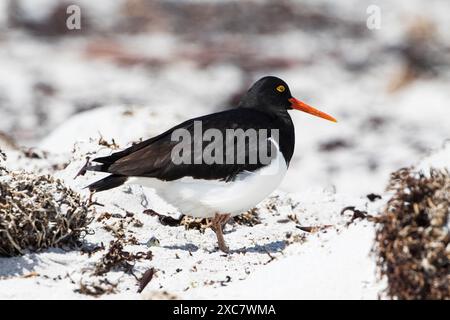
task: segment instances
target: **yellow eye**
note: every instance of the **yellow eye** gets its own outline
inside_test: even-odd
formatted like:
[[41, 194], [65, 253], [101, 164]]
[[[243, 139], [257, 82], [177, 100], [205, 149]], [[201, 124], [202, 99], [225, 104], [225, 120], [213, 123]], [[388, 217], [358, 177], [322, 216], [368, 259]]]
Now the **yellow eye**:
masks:
[[276, 90], [281, 93], [285, 91], [286, 88], [284, 87], [286, 86], [280, 85], [276, 87]]

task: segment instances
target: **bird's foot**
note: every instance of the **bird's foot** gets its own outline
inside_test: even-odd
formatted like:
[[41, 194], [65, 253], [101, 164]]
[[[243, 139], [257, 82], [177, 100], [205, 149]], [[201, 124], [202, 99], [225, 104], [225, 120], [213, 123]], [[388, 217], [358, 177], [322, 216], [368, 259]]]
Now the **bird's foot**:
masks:
[[220, 242], [218, 243], [220, 251], [224, 252], [224, 253], [228, 254], [230, 251], [228, 247], [225, 243], [226, 242], [220, 243]]
[[223, 228], [230, 217], [230, 214], [216, 214], [214, 218], [212, 219], [211, 224], [211, 228], [216, 234], [218, 242], [219, 249], [223, 252], [225, 253], [229, 253], [229, 249], [226, 244], [223, 235]]

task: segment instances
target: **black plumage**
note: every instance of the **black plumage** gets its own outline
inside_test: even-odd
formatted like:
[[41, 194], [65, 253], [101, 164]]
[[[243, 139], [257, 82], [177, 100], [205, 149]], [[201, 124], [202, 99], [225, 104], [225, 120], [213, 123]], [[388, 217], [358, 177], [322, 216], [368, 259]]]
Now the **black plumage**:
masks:
[[[212, 129], [217, 129], [226, 137], [226, 129], [267, 129], [270, 137], [270, 129], [280, 129], [280, 141], [293, 138], [293, 132], [281, 121], [257, 110], [247, 109], [234, 109], [189, 120], [178, 126], [168, 130], [160, 135], [140, 143], [129, 148], [106, 157], [97, 158], [92, 161], [103, 164], [100, 171], [121, 175], [131, 176], [154, 177], [163, 180], [173, 180], [188, 176], [200, 179], [208, 179], [229, 180], [238, 173], [244, 170], [253, 171], [263, 166], [259, 158], [256, 164], [249, 163], [249, 154], [257, 148], [260, 142], [251, 144], [246, 138], [245, 159], [245, 164], [216, 164], [196, 164], [193, 152], [190, 156], [191, 164], [174, 164], [171, 159], [172, 148], [180, 141], [172, 141], [171, 136], [175, 129], [184, 128], [193, 136], [194, 132], [194, 121], [201, 121], [203, 130]], [[293, 144], [283, 143], [281, 147], [287, 162], [292, 157]], [[225, 139], [223, 163], [226, 159], [227, 150], [239, 150], [235, 146], [237, 140], [229, 141]], [[202, 151], [206, 145], [210, 142], [203, 142]], [[191, 143], [193, 151], [194, 138]]]

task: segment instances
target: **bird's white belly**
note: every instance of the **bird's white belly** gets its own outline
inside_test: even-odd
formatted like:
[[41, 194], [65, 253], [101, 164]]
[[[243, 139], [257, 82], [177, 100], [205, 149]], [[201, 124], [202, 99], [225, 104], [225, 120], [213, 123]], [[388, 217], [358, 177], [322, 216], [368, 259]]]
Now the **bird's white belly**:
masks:
[[287, 170], [287, 166], [284, 158], [281, 152], [277, 152], [277, 156], [272, 161], [269, 165], [255, 171], [251, 172], [246, 171], [239, 174], [234, 181], [228, 182], [211, 180], [195, 179], [191, 177], [184, 177], [181, 179], [170, 181], [162, 181], [155, 178], [148, 178], [134, 177], [129, 179], [127, 183], [134, 184], [138, 184], [147, 187], [154, 188], [159, 195], [168, 202], [178, 208], [183, 214], [198, 217], [211, 217], [218, 213], [237, 215], [242, 213], [252, 208], [263, 200], [275, 190], [281, 182]]

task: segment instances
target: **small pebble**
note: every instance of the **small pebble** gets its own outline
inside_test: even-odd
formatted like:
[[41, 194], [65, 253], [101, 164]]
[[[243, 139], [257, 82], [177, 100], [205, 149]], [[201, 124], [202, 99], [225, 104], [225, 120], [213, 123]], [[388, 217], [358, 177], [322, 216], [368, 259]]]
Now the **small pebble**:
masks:
[[159, 246], [160, 244], [160, 242], [156, 237], [152, 236], [147, 242], [147, 244], [146, 242], [147, 247]]

